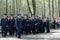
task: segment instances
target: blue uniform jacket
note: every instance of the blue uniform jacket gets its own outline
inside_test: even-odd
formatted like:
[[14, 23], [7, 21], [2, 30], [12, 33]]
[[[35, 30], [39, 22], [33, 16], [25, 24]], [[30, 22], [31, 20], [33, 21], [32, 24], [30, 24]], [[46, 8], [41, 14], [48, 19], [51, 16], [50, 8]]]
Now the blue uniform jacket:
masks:
[[5, 18], [6, 19], [2, 18], [1, 21], [2, 30], [6, 30], [6, 26], [8, 25], [8, 20], [9, 19]]
[[15, 22], [16, 28], [20, 29], [22, 26], [22, 19], [16, 18]]
[[35, 17], [34, 19], [31, 19], [31, 26], [37, 26], [38, 25], [38, 21]]
[[30, 20], [28, 19], [23, 19], [23, 25], [24, 27], [29, 26], [30, 26]]
[[9, 19], [8, 22], [9, 29], [11, 29], [12, 31], [12, 29], [15, 25], [15, 19], [13, 18], [14, 19]]
[[42, 22], [43, 24], [43, 26], [49, 26], [49, 20], [46, 20], [46, 22]]

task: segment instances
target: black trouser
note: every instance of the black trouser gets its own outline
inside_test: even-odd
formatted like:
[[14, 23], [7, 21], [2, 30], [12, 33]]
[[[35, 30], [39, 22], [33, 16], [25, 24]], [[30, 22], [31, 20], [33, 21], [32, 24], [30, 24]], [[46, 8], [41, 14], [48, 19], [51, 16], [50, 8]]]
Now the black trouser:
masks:
[[14, 35], [13, 32], [13, 30], [9, 30], [9, 34], [10, 36]]
[[28, 33], [28, 26], [24, 26], [24, 30], [26, 33], [27, 35]]
[[45, 28], [47, 32], [50, 32], [50, 30], [49, 26], [43, 26], [43, 32], [45, 32]]
[[24, 28], [25, 27], [21, 27], [21, 32], [23, 35]]
[[15, 34], [17, 30], [16, 27], [13, 27], [13, 36]]
[[21, 38], [21, 28], [18, 27], [16, 34], [17, 37], [20, 38]]
[[36, 32], [36, 26], [31, 26], [32, 33], [35, 34]]
[[43, 33], [43, 27], [39, 25], [38, 27], [37, 25], [37, 32], [39, 33]]
[[10, 36], [14, 35], [14, 31], [13, 27], [9, 27], [9, 34]]
[[31, 26], [28, 26], [28, 31], [31, 35]]
[[7, 36], [7, 29], [5, 28], [6, 29], [2, 28], [2, 36], [5, 37]]

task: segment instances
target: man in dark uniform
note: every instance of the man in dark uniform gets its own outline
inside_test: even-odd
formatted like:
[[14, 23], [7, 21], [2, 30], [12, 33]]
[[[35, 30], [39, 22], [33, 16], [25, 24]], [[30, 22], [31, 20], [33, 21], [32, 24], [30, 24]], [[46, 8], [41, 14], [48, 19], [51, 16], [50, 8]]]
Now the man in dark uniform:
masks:
[[2, 34], [3, 37], [6, 37], [7, 33], [7, 25], [8, 23], [7, 14], [4, 14], [3, 19], [2, 17], [1, 22]]
[[17, 32], [16, 31], [16, 36], [19, 38], [21, 38], [21, 31], [22, 23], [21, 14], [17, 14], [17, 17], [15, 21]]
[[10, 36], [14, 35], [14, 32], [15, 20], [13, 16], [13, 15], [12, 13], [8, 21], [9, 33]]
[[33, 34], [37, 33], [36, 32], [36, 24], [37, 26], [35, 15], [32, 15], [31, 20], [31, 29]]
[[36, 30], [35, 28], [37, 34], [38, 32], [38, 22], [39, 24], [38, 16], [35, 16], [35, 21], [36, 19], [35, 24]]
[[42, 20], [39, 16], [38, 21], [38, 29], [37, 27], [38, 33], [43, 33], [43, 32], [42, 28], [43, 30], [42, 24]]
[[45, 28], [48, 34], [50, 32], [49, 23], [49, 19], [47, 18], [43, 18], [43, 32], [45, 32]]
[[29, 19], [27, 15], [24, 15], [23, 26], [24, 26], [24, 30], [26, 33], [27, 35], [30, 31], [30, 26]]

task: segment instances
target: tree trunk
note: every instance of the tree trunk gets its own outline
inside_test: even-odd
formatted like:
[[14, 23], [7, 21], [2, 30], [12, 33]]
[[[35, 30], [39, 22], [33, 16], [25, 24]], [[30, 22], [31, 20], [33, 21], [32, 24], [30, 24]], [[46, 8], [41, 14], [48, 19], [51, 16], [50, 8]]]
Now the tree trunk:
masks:
[[6, 14], [8, 13], [7, 9], [8, 11], [8, 2], [7, 4], [8, 0], [6, 0]]
[[29, 1], [27, 0], [27, 3], [29, 11], [32, 17], [32, 13], [29, 3]]
[[59, 18], [60, 16], [60, 0], [58, 0], [58, 4], [59, 10]]
[[36, 4], [35, 0], [32, 0], [33, 12], [34, 16], [36, 13]]
[[45, 18], [45, 0], [44, 1], [44, 15], [43, 15]]
[[51, 18], [51, 13], [50, 8], [51, 10], [50, 5], [50, 0], [49, 1], [49, 18]]
[[54, 18], [54, 0], [52, 0], [52, 18]]

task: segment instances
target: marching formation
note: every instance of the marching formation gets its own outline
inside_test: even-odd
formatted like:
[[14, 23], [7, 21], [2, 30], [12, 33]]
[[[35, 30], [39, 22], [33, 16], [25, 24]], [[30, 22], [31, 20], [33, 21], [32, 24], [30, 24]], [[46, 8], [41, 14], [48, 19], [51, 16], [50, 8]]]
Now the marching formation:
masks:
[[[32, 15], [32, 17], [28, 17], [28, 15], [21, 16], [21, 14], [17, 14], [17, 16], [15, 18], [12, 13], [9, 18], [6, 13], [5, 15], [4, 13], [4, 15], [1, 20], [1, 26], [2, 36], [5, 37], [7, 36], [7, 33], [9, 33], [9, 36], [13, 36], [16, 35], [16, 37], [21, 38], [21, 34], [33, 34], [40, 33], [44, 33], [46, 29], [47, 34], [48, 33], [50, 32], [50, 22], [49, 18], [44, 17], [41, 19], [40, 17]], [[55, 23], [55, 24], [60, 26], [60, 21], [56, 22], [57, 21], [52, 22]]]

